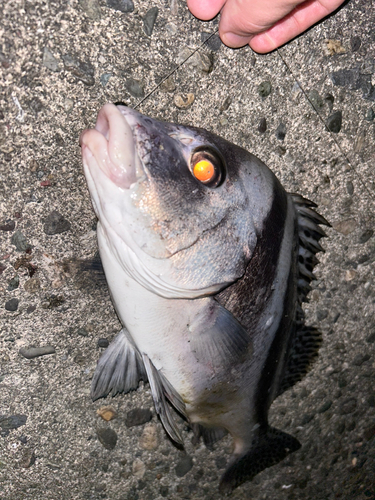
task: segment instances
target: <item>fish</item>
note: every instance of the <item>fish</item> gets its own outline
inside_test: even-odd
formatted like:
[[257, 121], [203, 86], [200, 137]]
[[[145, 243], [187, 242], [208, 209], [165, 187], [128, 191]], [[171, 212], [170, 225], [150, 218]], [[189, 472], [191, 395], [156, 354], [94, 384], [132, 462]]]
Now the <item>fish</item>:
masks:
[[276, 464], [301, 447], [298, 439], [268, 424], [269, 407], [277, 397], [304, 377], [317, 356], [322, 336], [316, 327], [306, 325], [302, 303], [307, 301], [318, 253], [324, 251], [319, 240], [326, 235], [322, 227], [330, 225], [316, 210], [316, 204], [295, 193], [287, 193], [271, 170], [253, 154], [204, 129], [156, 120], [120, 104], [107, 103], [99, 112], [95, 128], [83, 131], [80, 138], [84, 172], [97, 220], [98, 247], [108, 286], [122, 329], [100, 357], [92, 381], [92, 400], [137, 389], [141, 380], [149, 383], [156, 412], [166, 432], [177, 446], [183, 446], [183, 438], [175, 417], [175, 412], [186, 420], [197, 437], [210, 447], [228, 433], [233, 437], [234, 451], [219, 484], [220, 493], [227, 495], [263, 470]]

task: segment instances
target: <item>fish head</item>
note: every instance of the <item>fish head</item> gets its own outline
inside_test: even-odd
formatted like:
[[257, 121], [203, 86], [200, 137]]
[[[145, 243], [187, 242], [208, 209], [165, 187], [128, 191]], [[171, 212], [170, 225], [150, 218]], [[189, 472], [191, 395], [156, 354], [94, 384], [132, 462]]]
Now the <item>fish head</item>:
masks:
[[85, 173], [94, 209], [98, 218], [105, 245], [127, 274], [152, 291], [164, 297], [193, 298], [213, 294], [242, 277], [254, 251], [264, 221], [272, 203], [274, 176], [258, 159], [243, 149], [205, 130], [155, 120], [122, 105], [106, 104], [99, 113], [95, 128], [83, 132], [80, 139]]

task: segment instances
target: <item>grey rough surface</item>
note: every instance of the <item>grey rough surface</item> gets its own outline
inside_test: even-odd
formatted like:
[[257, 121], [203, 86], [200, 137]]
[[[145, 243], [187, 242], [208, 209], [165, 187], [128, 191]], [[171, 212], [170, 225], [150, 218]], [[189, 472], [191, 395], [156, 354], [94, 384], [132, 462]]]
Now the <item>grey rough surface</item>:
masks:
[[[216, 37], [185, 63], [148, 98], [148, 94], [215, 29], [215, 22], [202, 23], [190, 16], [184, 1], [134, 1], [134, 12], [122, 13], [96, 1], [6, 0], [0, 11], [0, 224], [8, 228], [0, 231], [1, 326], [0, 343], [0, 412], [3, 432], [0, 436], [0, 500], [110, 499], [114, 500], [178, 498], [216, 499], [218, 482], [232, 445], [228, 436], [212, 450], [191, 443], [191, 435], [181, 421], [187, 452], [194, 465], [182, 478], [174, 470], [185, 454], [170, 443], [157, 421], [158, 437], [152, 450], [142, 447], [144, 426], [128, 428], [124, 421], [131, 408], [153, 408], [148, 384], [131, 394], [111, 399], [118, 417], [105, 423], [95, 411], [109, 402], [100, 400], [93, 403], [89, 396], [90, 381], [101, 349], [97, 345], [99, 338], [112, 338], [120, 327], [106, 289], [78, 269], [77, 259], [92, 257], [96, 251], [95, 220], [82, 172], [78, 137], [83, 128], [93, 126], [99, 108], [107, 101], [122, 101], [134, 107], [144, 94], [140, 111], [162, 119], [205, 127], [252, 151], [274, 170], [286, 188], [318, 202], [320, 211], [332, 224], [306, 310], [309, 321], [322, 329], [324, 340], [319, 359], [307, 377], [273, 404], [270, 423], [298, 437], [302, 449], [233, 492], [232, 499], [375, 499], [375, 376], [374, 207], [375, 123], [373, 119], [375, 75], [375, 16], [372, 2], [352, 0], [335, 14], [277, 52], [262, 57], [246, 48], [234, 51], [219, 44]], [[44, 221], [52, 211], [57, 211], [71, 226], [63, 233], [45, 234]], [[19, 355], [20, 348], [53, 346], [57, 353], [29, 360]], [[144, 15], [155, 6], [159, 12], [150, 38], [143, 32]], [[328, 117], [339, 110], [343, 113], [340, 132], [332, 134], [324, 127]], [[98, 439], [98, 430], [105, 435], [118, 436], [113, 449], [106, 449]], [[11, 237], [19, 231], [28, 243], [27, 254], [20, 252]], [[271, 82], [271, 93], [263, 98], [258, 93], [261, 82]], [[15, 297], [19, 302], [16, 311], [6, 311], [4, 304]], [[283, 142], [275, 134], [280, 122], [286, 130]], [[189, 102], [188, 107], [176, 107], [180, 102]]]

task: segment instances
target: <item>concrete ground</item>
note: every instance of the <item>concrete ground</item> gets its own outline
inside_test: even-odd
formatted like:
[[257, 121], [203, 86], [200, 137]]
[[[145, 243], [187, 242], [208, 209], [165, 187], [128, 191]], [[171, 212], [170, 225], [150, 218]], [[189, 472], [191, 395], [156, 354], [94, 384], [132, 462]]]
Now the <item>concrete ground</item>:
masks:
[[[78, 136], [83, 129], [94, 125], [97, 112], [104, 103], [122, 101], [153, 117], [204, 127], [250, 150], [269, 165], [289, 191], [297, 192], [316, 202], [331, 225], [306, 310], [308, 321], [322, 329], [324, 340], [317, 363], [305, 379], [273, 403], [271, 423], [299, 438], [302, 449], [233, 492], [232, 499], [359, 499], [375, 499], [375, 317], [374, 267], [375, 57], [374, 4], [370, 1], [356, 0], [346, 3], [339, 11], [275, 53], [259, 57], [248, 48], [232, 50], [222, 45], [216, 35], [202, 44], [217, 27], [217, 21], [203, 23], [191, 17], [183, 0], [134, 0], [134, 10], [127, 0], [5, 0], [0, 11], [0, 292], [1, 296], [0, 371], [0, 500], [133, 499], [216, 499], [218, 482], [231, 452], [230, 438], [223, 439], [212, 451], [191, 442], [191, 433], [180, 423], [187, 446], [183, 452], [170, 443], [155, 415], [148, 384], [134, 393], [92, 403], [89, 396], [90, 382], [101, 348], [120, 328], [106, 288], [78, 268], [75, 261], [95, 255], [95, 219], [82, 171]], [[96, 411], [108, 404], [118, 416], [107, 422]], [[50, 354], [28, 359], [32, 347], [49, 349]]]

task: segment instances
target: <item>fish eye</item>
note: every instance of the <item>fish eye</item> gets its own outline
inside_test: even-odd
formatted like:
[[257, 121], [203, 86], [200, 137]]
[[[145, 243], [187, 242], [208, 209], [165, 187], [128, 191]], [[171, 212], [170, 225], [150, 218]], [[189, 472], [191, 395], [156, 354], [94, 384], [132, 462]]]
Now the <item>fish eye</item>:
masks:
[[194, 178], [206, 186], [211, 188], [215, 188], [222, 184], [225, 179], [225, 164], [224, 160], [218, 151], [211, 147], [206, 146], [202, 146], [195, 149], [192, 154], [190, 160], [190, 170]]

